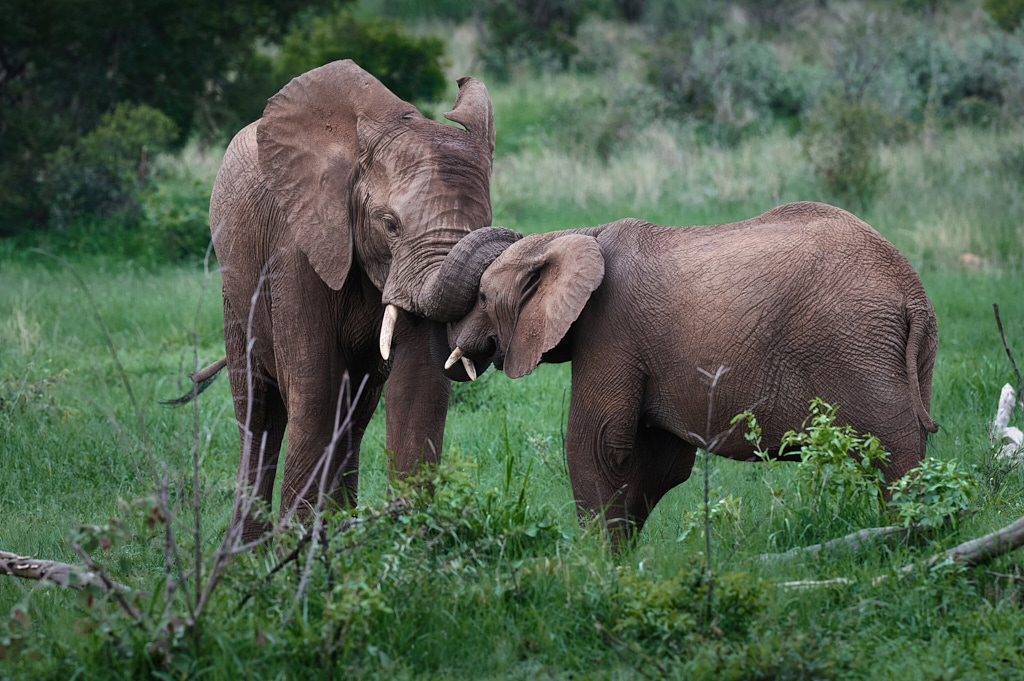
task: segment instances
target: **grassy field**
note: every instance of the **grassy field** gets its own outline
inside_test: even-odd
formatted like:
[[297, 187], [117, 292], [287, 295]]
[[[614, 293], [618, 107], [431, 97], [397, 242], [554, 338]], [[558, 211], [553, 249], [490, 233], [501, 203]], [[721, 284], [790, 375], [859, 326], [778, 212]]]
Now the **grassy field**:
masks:
[[[229, 520], [237, 458], [237, 433], [226, 379], [200, 397], [197, 410], [163, 408], [157, 402], [182, 393], [190, 370], [223, 355], [219, 276], [214, 266], [150, 266], [96, 254], [60, 259], [0, 244], [0, 550], [78, 563], [71, 541], [99, 543], [93, 554], [115, 580], [144, 592], [136, 622], [115, 602], [0, 577], [0, 678], [288, 678], [343, 675], [359, 678], [859, 678], [944, 679], [1020, 678], [1024, 663], [1024, 573], [1019, 552], [971, 570], [945, 563], [898, 577], [897, 570], [1024, 516], [1024, 469], [996, 461], [987, 435], [1001, 387], [1014, 378], [996, 327], [991, 304], [999, 304], [1007, 339], [1024, 364], [1024, 129], [1008, 129], [958, 128], [884, 147], [880, 159], [888, 179], [873, 201], [857, 212], [901, 249], [919, 271], [938, 315], [940, 346], [934, 374], [932, 415], [943, 428], [929, 440], [930, 457], [955, 462], [980, 483], [966, 514], [916, 542], [784, 560], [758, 558], [887, 522], [868, 504], [851, 510], [816, 504], [801, 492], [795, 464], [772, 466], [699, 459], [693, 477], [662, 500], [634, 546], [612, 557], [597, 529], [578, 527], [561, 445], [569, 386], [568, 365], [546, 365], [519, 381], [490, 370], [474, 383], [454, 386], [435, 496], [388, 490], [382, 410], [363, 440], [358, 513], [327, 518], [328, 543], [276, 573], [273, 567], [299, 539], [285, 534], [272, 552], [244, 555], [232, 564], [197, 618], [195, 595]], [[693, 131], [661, 122], [648, 125], [605, 162], [543, 142], [547, 109], [600, 86], [595, 79], [554, 76], [491, 86], [499, 133], [493, 188], [494, 222], [526, 233], [608, 222], [629, 215], [667, 224], [719, 223], [749, 217], [788, 201], [822, 198], [799, 140], [776, 128], [733, 146], [699, 143]], [[163, 479], [175, 514], [168, 526], [146, 515]], [[193, 149], [180, 162], [209, 184], [217, 164]], [[785, 589], [781, 582], [841, 578], [851, 583], [807, 590]], [[174, 530], [176, 592], [166, 581], [167, 526]], [[705, 464], [710, 488], [710, 557], [704, 540]], [[195, 538], [194, 498], [198, 500], [202, 532]]]

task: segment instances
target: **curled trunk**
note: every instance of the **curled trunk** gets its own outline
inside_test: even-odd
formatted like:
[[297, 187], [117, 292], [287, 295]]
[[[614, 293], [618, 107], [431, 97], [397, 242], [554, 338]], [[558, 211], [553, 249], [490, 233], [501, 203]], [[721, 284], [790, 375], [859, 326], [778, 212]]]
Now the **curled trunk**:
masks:
[[450, 252], [436, 273], [429, 278], [420, 295], [420, 305], [426, 317], [441, 322], [451, 322], [462, 318], [470, 309], [476, 297], [481, 276], [486, 268], [510, 245], [521, 238], [520, 234], [501, 227], [486, 227], [471, 232], [461, 239]]

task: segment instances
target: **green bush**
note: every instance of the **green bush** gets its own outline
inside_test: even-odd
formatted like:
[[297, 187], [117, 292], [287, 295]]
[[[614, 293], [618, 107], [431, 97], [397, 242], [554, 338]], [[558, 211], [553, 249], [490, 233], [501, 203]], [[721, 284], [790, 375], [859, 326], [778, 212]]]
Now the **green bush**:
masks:
[[983, 0], [982, 5], [985, 10], [1003, 31], [1013, 31], [1019, 27], [1024, 21], [1024, 0]]
[[139, 214], [141, 193], [149, 186], [150, 175], [149, 169], [154, 156], [170, 147], [177, 134], [176, 126], [167, 116], [152, 107], [123, 102], [101, 117], [96, 127], [73, 145], [61, 147], [47, 156], [44, 177], [44, 195], [49, 206], [51, 224], [65, 229], [69, 224], [86, 216], [106, 217], [116, 214]]
[[725, 3], [711, 2], [700, 0], [663, 0], [659, 2], [653, 2], [644, 14], [645, 22], [654, 36], [659, 37], [672, 33], [685, 34], [689, 40], [709, 35], [712, 28], [723, 24], [728, 14], [728, 7]]
[[817, 513], [826, 509], [837, 516], [853, 505], [863, 507], [879, 502], [882, 479], [881, 466], [887, 462], [888, 454], [881, 447], [880, 441], [874, 436], [857, 434], [851, 426], [836, 426], [835, 420], [838, 407], [826, 403], [818, 398], [811, 401], [809, 417], [804, 421], [802, 432], [789, 431], [782, 437], [782, 449], [800, 454], [801, 460], [797, 467], [796, 478], [802, 494], [809, 500], [811, 509]]
[[562, 68], [567, 67], [570, 59], [577, 51], [574, 41], [577, 29], [586, 15], [586, 0], [486, 0], [482, 4], [482, 17], [487, 29], [486, 36], [480, 47], [480, 55], [487, 69], [501, 79], [510, 76], [510, 67], [518, 63], [525, 63], [537, 68], [550, 65]]
[[886, 126], [887, 118], [874, 103], [850, 99], [840, 96], [829, 96], [805, 120], [803, 146], [805, 155], [810, 162], [821, 188], [831, 200], [857, 207], [863, 207], [869, 204], [882, 186], [887, 176], [878, 159], [879, 140]]
[[892, 490], [892, 505], [896, 512], [897, 521], [904, 526], [919, 524], [936, 527], [956, 518], [957, 514], [967, 509], [980, 487], [977, 477], [955, 461], [945, 461], [929, 457], [895, 484]]
[[[462, 0], [380, 0], [381, 13], [406, 21], [427, 18], [438, 18], [460, 23], [472, 17], [474, 10], [474, 3], [469, 3]], [[365, 1], [360, 4], [365, 7], [372, 4]]]
[[338, 59], [351, 59], [376, 77], [400, 98], [412, 102], [435, 102], [444, 92], [446, 81], [442, 66], [445, 46], [442, 40], [432, 37], [415, 38], [403, 32], [398, 22], [385, 16], [359, 20], [349, 10], [325, 16], [313, 16], [296, 26], [285, 36], [275, 68], [277, 79], [282, 85], [290, 79], [311, 69]]
[[737, 142], [751, 132], [763, 130], [775, 115], [792, 116], [801, 113], [816, 96], [825, 73], [821, 68], [799, 66], [790, 71], [784, 69], [767, 44], [751, 39], [744, 31], [714, 27], [708, 36], [693, 37], [687, 30], [663, 34], [646, 57], [647, 81], [664, 94], [669, 106], [669, 113], [678, 117], [695, 119], [718, 140], [730, 143]]
[[209, 218], [210, 185], [199, 179], [186, 174], [165, 177], [154, 189], [145, 196], [143, 203], [143, 219], [139, 228], [145, 233], [149, 247], [158, 259], [173, 262], [189, 260], [198, 261], [202, 259], [210, 243], [211, 238]]
[[571, 101], [554, 101], [549, 104], [544, 133], [552, 147], [560, 147], [574, 155], [585, 158], [596, 157], [606, 163], [616, 152], [635, 138], [636, 134], [658, 117], [662, 108], [662, 99], [652, 88], [645, 86], [612, 86], [600, 92], [592, 92]]
[[625, 638], [636, 641], [655, 654], [681, 655], [685, 653], [689, 643], [700, 640], [712, 625], [724, 636], [733, 639], [744, 639], [752, 621], [768, 604], [768, 587], [762, 580], [743, 573], [730, 573], [717, 576], [710, 583], [702, 563], [692, 560], [673, 577], [661, 579], [647, 575], [624, 571], [620, 580], [620, 589], [612, 597], [617, 606], [610, 619], [610, 631]]

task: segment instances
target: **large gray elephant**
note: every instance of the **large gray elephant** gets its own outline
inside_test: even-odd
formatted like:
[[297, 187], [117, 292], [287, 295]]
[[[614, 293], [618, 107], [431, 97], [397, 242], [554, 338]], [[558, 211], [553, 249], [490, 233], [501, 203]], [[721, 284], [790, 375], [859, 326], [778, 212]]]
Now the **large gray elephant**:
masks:
[[[474, 300], [480, 271], [464, 269], [465, 252], [496, 252], [507, 246], [500, 231], [479, 228], [491, 223], [489, 190], [495, 135], [491, 102], [484, 84], [472, 78], [460, 78], [457, 102], [446, 117], [464, 128], [431, 121], [350, 60], [329, 63], [294, 79], [269, 100], [262, 118], [240, 131], [228, 147], [211, 196], [210, 221], [215, 250], [222, 271], [226, 358], [242, 442], [239, 475], [269, 504], [286, 423], [288, 430], [281, 503], [282, 514], [296, 507], [300, 517], [308, 513], [322, 491], [339, 504], [355, 503], [360, 441], [383, 389], [386, 407], [386, 443], [393, 471], [412, 472], [423, 462], [437, 462], [441, 449], [451, 378], [464, 379], [477, 368], [466, 362], [445, 375], [441, 367], [447, 351], [443, 323], [462, 316]], [[366, 377], [365, 389], [352, 414], [351, 428], [334, 442], [341, 387], [347, 374], [353, 390]], [[246, 541], [259, 536], [265, 526], [236, 510]], [[212, 377], [223, 361], [195, 374], [193, 381]], [[317, 468], [329, 447], [333, 452], [329, 466]], [[431, 338], [439, 349], [431, 356]]]
[[[915, 271], [898, 250], [868, 225], [844, 210], [818, 203], [793, 203], [741, 222], [714, 226], [665, 227], [630, 218], [596, 227], [528, 236], [510, 246], [483, 272], [476, 305], [465, 318], [449, 326], [450, 364], [467, 357], [481, 363], [491, 361], [513, 379], [529, 373], [542, 361], [572, 361], [572, 387], [566, 439], [568, 470], [582, 520], [603, 511], [616, 542], [642, 527], [653, 506], [667, 491], [689, 478], [701, 439], [727, 432], [733, 416], [752, 408], [763, 430], [763, 443], [777, 454], [783, 432], [800, 427], [813, 397], [839, 405], [838, 420], [877, 437], [892, 456], [883, 474], [889, 484], [923, 460], [928, 433], [937, 429], [929, 415], [932, 370], [937, 346], [937, 326], [932, 306]], [[715, 447], [714, 454], [740, 460], [752, 459], [752, 448], [738, 428]], [[722, 365], [730, 370], [717, 384], [709, 411], [709, 387], [700, 369], [713, 373]]]

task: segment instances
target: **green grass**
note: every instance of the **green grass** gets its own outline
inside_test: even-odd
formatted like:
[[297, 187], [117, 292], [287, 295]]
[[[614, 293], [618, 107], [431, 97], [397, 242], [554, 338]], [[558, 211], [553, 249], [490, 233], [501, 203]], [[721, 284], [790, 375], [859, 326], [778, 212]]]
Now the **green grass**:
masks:
[[[1024, 471], [995, 464], [986, 434], [1003, 384], [1014, 379], [992, 316], [998, 302], [1008, 340], [1024, 365], [1024, 301], [1021, 158], [1024, 132], [961, 130], [887, 149], [882, 157], [890, 183], [861, 215], [905, 252], [919, 271], [938, 314], [940, 346], [934, 374], [932, 414], [943, 428], [930, 439], [929, 455], [976, 467], [984, 485], [967, 516], [916, 544], [784, 561], [759, 561], [757, 555], [809, 544], [884, 521], [873, 514], [818, 514], [796, 504], [773, 505], [768, 485], [795, 499], [794, 465], [767, 466], [708, 459], [713, 504], [731, 494], [712, 526], [712, 618], [707, 620], [703, 531], [703, 463], [660, 503], [634, 546], [611, 557], [598, 530], [579, 531], [561, 446], [569, 385], [569, 365], [546, 365], [516, 382], [491, 370], [474, 383], [454, 386], [437, 495], [392, 518], [372, 516], [393, 498], [387, 482], [382, 409], [365, 436], [360, 472], [361, 520], [312, 561], [266, 576], [295, 537], [283, 537], [275, 552], [245, 556], [232, 567], [196, 629], [185, 628], [189, 606], [177, 599], [163, 619], [164, 539], [118, 502], [150, 496], [166, 466], [183, 569], [191, 567], [191, 494], [199, 491], [206, 556], [227, 529], [237, 457], [237, 434], [227, 381], [222, 378], [198, 400], [199, 489], [192, 482], [193, 411], [156, 404], [183, 391], [197, 351], [200, 366], [223, 354], [219, 276], [195, 267], [153, 266], [92, 254], [71, 259], [86, 288], [59, 261], [19, 247], [0, 245], [0, 550], [76, 562], [68, 541], [81, 527], [123, 518], [135, 535], [99, 556], [117, 580], [147, 592], [144, 624], [135, 627], [111, 603], [89, 603], [72, 593], [0, 576], [0, 678], [134, 678], [158, 671], [167, 677], [286, 678], [340, 674], [357, 677], [498, 678], [1017, 678], [1024, 665], [1021, 557], [1011, 554], [977, 570], [943, 566], [900, 581], [893, 571], [1024, 515]], [[588, 84], [567, 80], [491, 88], [499, 118], [499, 149], [493, 182], [495, 223], [528, 232], [595, 224], [631, 215], [666, 224], [721, 223], [754, 215], [786, 201], [820, 198], [797, 141], [778, 129], [729, 149], [697, 144], [692, 132], [665, 124], [650, 125], [608, 163], [578, 157], [528, 130], [544, 121], [543, 97]], [[853, 578], [851, 585], [802, 591], [781, 589], [779, 581]], [[133, 406], [107, 344], [107, 333], [132, 387]], [[967, 251], [983, 258], [978, 269], [963, 269], [958, 258]], [[295, 600], [301, 575], [308, 568], [307, 590]], [[330, 528], [345, 527], [343, 516], [330, 519]], [[197, 172], [209, 176], [208, 158]]]
[[[639, 673], [690, 678], [745, 678], [753, 672], [809, 677], [816, 664], [823, 677], [858, 677], [883, 668], [883, 677], [936, 678], [955, 668], [965, 678], [990, 677], [1023, 665], [1021, 587], [979, 569], [923, 575], [914, 582], [871, 585], [871, 579], [1024, 515], [1024, 476], [1017, 470], [976, 501], [973, 515], [922, 546], [775, 564], [756, 562], [756, 554], [820, 541], [853, 529], [834, 519], [771, 510], [763, 466], [710, 459], [713, 496], [732, 494], [739, 512], [714, 526], [713, 557], [717, 573], [749, 589], [754, 611], [720, 637], [698, 622], [689, 628], [624, 625], [630, 604], [647, 612], [688, 612], [677, 600], [666, 605], [622, 576], [634, 574], [659, 585], [690, 584], [700, 572], [702, 547], [699, 525], [683, 543], [676, 540], [703, 506], [702, 469], [660, 503], [633, 549], [612, 560], [593, 531], [580, 537], [559, 444], [569, 377], [566, 365], [551, 365], [515, 382], [491, 370], [476, 383], [456, 386], [446, 432], [446, 458], [469, 481], [452, 502], [515, 527], [550, 522], [563, 535], [524, 542], [509, 559], [481, 549], [472, 570], [417, 572], [417, 580], [382, 588], [387, 609], [373, 610], [350, 630], [358, 644], [337, 662], [363, 675], [505, 678], [543, 674], [633, 678]], [[2, 420], [0, 456], [0, 547], [39, 557], [75, 561], [65, 541], [80, 523], [101, 525], [124, 513], [116, 501], [146, 496], [153, 485], [135, 417], [84, 292], [69, 273], [42, 256], [36, 264], [5, 262], [2, 278]], [[201, 363], [220, 354], [218, 282], [195, 270], [171, 268], [155, 271], [88, 260], [78, 264], [128, 374], [158, 462], [167, 462], [175, 489], [184, 497], [189, 463], [191, 412], [158, 407], [155, 401], [178, 393], [192, 360], [191, 335], [197, 315]], [[931, 455], [981, 465], [988, 455], [986, 430], [1002, 383], [1012, 378], [990, 308], [997, 301], [1010, 342], [1024, 338], [1024, 280], [1014, 271], [931, 270], [923, 278], [938, 313], [941, 338], [932, 411], [944, 428], [931, 440]], [[263, 679], [318, 668], [328, 619], [320, 595], [309, 593], [302, 619], [280, 626], [276, 608], [237, 607], [249, 575], [266, 574], [263, 561], [241, 561], [203, 625], [205, 645], [197, 662], [187, 644], [178, 642], [176, 663], [202, 666], [213, 679], [245, 674]], [[127, 674], [157, 663], [122, 621], [108, 640], [74, 633], [101, 608], [78, 605], [74, 595], [49, 589], [31, 595], [30, 654], [0, 662], [0, 676], [69, 675], [80, 668], [84, 678], [103, 678], [115, 640], [115, 667]], [[199, 402], [203, 511], [208, 551], [226, 526], [236, 454], [236, 436], [227, 381], [220, 381]], [[115, 578], [151, 592], [159, 589], [162, 558], [160, 536], [129, 541], [107, 559]], [[366, 438], [361, 473], [362, 503], [379, 509], [387, 500], [382, 420], [378, 414]], [[771, 581], [856, 578], [855, 586], [796, 593], [769, 586]], [[0, 580], [0, 612], [8, 612], [34, 585]], [[357, 566], [371, 572], [399, 542], [390, 535]], [[295, 585], [293, 574], [266, 603], [284, 608]], [[1014, 574], [1019, 560], [1008, 556], [986, 567], [993, 573]], [[791, 491], [791, 465], [772, 471], [774, 485]], [[715, 601], [715, 613], [735, 617], [735, 603]], [[513, 522], [520, 492], [524, 492], [525, 520]], [[407, 557], [404, 569], [415, 573], [416, 560]], [[480, 511], [487, 498], [494, 499], [490, 513]], [[433, 508], [439, 527], [445, 517]]]

